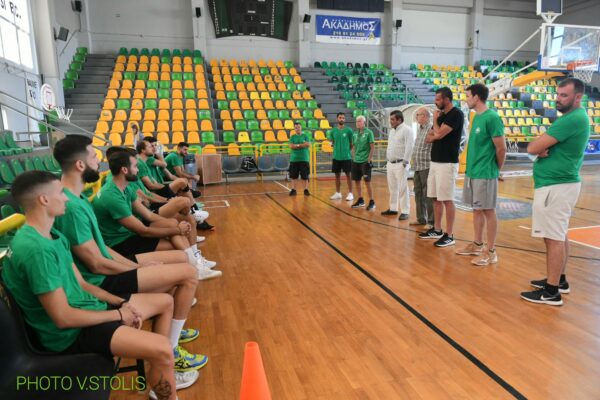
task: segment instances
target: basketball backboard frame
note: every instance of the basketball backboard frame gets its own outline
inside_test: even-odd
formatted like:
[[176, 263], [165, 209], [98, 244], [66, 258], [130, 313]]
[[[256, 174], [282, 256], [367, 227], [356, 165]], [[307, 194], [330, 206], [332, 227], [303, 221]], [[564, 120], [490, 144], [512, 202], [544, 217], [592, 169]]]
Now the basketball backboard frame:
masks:
[[553, 23], [544, 23], [541, 27], [540, 51], [538, 57], [538, 62], [537, 69], [541, 71], [550, 71], [567, 73], [571, 71], [570, 65], [584, 61], [587, 66], [595, 71], [600, 72], [600, 26], [573, 25]]

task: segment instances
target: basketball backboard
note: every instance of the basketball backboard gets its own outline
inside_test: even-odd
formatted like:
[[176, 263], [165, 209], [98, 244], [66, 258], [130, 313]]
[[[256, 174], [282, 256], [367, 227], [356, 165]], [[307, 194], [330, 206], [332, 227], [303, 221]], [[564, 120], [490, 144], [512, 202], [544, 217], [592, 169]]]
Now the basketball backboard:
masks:
[[570, 25], [551, 23], [544, 23], [541, 29], [541, 38], [540, 53], [538, 59], [538, 70], [547, 71], [568, 72], [583, 66], [587, 69], [598, 72], [600, 56], [600, 26], [588, 26]]

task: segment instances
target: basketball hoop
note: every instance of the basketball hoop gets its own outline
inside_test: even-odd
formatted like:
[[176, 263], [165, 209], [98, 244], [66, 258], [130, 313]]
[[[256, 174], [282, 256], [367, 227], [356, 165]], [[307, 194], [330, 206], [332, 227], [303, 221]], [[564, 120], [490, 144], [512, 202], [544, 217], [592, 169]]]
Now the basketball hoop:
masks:
[[54, 106], [53, 108], [56, 112], [59, 119], [67, 121], [70, 121], [70, 118], [73, 112], [73, 109], [69, 109], [61, 106]]
[[593, 61], [589, 60], [583, 60], [581, 61], [576, 61], [572, 62], [567, 65], [567, 69], [572, 73], [574, 77], [586, 83], [591, 83], [594, 72], [597, 72], [597, 65]]

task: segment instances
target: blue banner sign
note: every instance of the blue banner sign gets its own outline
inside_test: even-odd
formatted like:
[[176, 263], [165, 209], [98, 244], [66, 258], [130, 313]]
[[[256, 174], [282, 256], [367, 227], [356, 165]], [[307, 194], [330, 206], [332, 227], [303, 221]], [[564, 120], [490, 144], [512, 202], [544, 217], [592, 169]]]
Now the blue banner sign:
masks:
[[347, 43], [376, 45], [380, 44], [381, 34], [381, 18], [363, 18], [327, 15], [316, 15], [316, 41], [327, 43]]

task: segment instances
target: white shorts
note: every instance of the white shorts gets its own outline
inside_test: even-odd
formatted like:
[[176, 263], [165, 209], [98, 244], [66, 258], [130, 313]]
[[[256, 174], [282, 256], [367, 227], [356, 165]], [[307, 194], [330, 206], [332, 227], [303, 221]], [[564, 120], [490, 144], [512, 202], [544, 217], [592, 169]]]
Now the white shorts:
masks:
[[541, 237], [559, 241], [565, 241], [567, 237], [569, 222], [573, 209], [578, 199], [581, 187], [581, 182], [576, 182], [546, 186], [535, 190], [534, 195], [532, 215], [532, 237]]
[[458, 163], [443, 163], [431, 162], [427, 183], [427, 197], [434, 198], [439, 201], [445, 201], [454, 200], [455, 187], [458, 170]]

